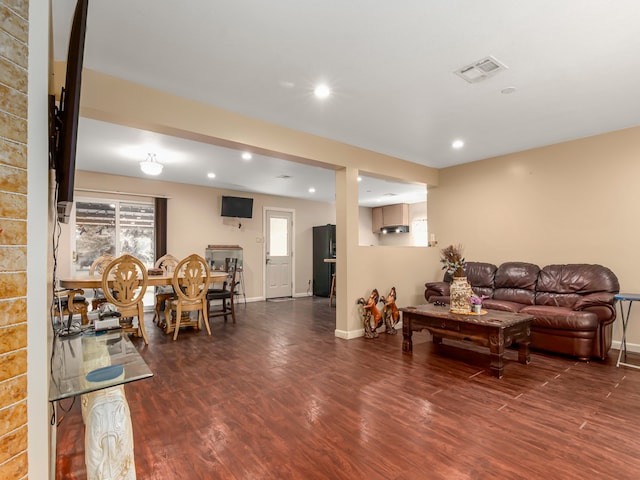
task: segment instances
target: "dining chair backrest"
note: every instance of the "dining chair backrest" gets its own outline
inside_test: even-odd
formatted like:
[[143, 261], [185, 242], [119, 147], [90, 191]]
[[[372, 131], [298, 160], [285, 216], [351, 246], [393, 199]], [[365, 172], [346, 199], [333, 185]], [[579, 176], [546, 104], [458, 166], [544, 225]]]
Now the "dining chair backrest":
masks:
[[[116, 258], [112, 255], [107, 253], [100, 256], [91, 264], [89, 271], [89, 275], [93, 277], [97, 274], [101, 276], [105, 269], [109, 264], [109, 263]], [[105, 296], [101, 288], [94, 288], [92, 297], [91, 302], [92, 310], [96, 310], [100, 304], [106, 302]]]
[[131, 331], [144, 338], [145, 344], [149, 344], [144, 325], [144, 313], [143, 298], [145, 294], [148, 282], [147, 269], [141, 261], [132, 255], [124, 254], [109, 263], [102, 274], [102, 288], [107, 302], [113, 303], [121, 314], [121, 318], [138, 317], [138, 326], [125, 326], [121, 323], [124, 331]]
[[[162, 309], [166, 307], [166, 302], [175, 296], [173, 287], [170, 285], [155, 286], [155, 305], [153, 321], [159, 323], [157, 324], [162, 325], [161, 314]], [[163, 275], [173, 275], [174, 272], [179, 262], [178, 258], [171, 254], [165, 254], [156, 260], [154, 267], [162, 269]]]
[[204, 258], [197, 254], [192, 254], [179, 262], [173, 274], [172, 283], [175, 292], [179, 299], [184, 302], [200, 301], [206, 294], [209, 283], [210, 271], [208, 264]]
[[[173, 274], [172, 283], [176, 297], [169, 301], [169, 307], [165, 312], [166, 333], [173, 331], [173, 341], [177, 339], [181, 326], [192, 326], [199, 330], [201, 330], [203, 322], [210, 336], [211, 332], [206, 309], [207, 305], [206, 295], [210, 277], [210, 267], [204, 258], [196, 254], [192, 254], [179, 262]], [[195, 319], [191, 318], [189, 313], [194, 311], [198, 313]], [[175, 312], [173, 321], [170, 315]], [[183, 318], [183, 312], [188, 314]]]
[[163, 272], [167, 275], [171, 275], [175, 270], [179, 262], [178, 258], [171, 254], [165, 254], [159, 258], [155, 263], [155, 268], [162, 268]]
[[103, 254], [96, 259], [91, 265], [89, 271], [89, 275], [93, 277], [96, 273], [101, 275], [109, 263], [115, 259], [114, 255], [108, 254]]
[[145, 294], [148, 281], [148, 277], [146, 268], [140, 260], [128, 253], [116, 258], [109, 263], [103, 272], [102, 277], [102, 288], [106, 297], [108, 302], [115, 304], [118, 308], [127, 308], [141, 302]]

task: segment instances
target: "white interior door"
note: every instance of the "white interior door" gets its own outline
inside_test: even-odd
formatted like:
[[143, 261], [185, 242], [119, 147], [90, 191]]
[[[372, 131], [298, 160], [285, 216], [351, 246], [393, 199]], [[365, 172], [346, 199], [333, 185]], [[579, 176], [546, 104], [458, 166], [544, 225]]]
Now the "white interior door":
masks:
[[292, 296], [292, 219], [293, 214], [289, 211], [267, 210], [265, 214], [265, 228], [266, 276], [265, 297], [268, 298], [288, 297]]

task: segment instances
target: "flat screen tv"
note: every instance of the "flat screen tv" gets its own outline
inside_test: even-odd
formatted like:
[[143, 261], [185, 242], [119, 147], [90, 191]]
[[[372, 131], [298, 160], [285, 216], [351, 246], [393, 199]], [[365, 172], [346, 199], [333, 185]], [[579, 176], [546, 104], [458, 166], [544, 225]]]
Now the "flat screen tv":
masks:
[[224, 217], [247, 218], [252, 218], [253, 200], [252, 198], [248, 198], [228, 196], [222, 196], [221, 205], [221, 216]]
[[75, 173], [77, 133], [78, 129], [80, 96], [85, 38], [88, 4], [88, 0], [78, 0], [75, 11], [71, 28], [67, 60], [65, 83], [61, 93], [58, 107], [52, 95], [49, 100], [50, 156], [50, 166], [55, 168], [57, 208], [58, 220], [63, 223], [68, 223], [73, 204]]

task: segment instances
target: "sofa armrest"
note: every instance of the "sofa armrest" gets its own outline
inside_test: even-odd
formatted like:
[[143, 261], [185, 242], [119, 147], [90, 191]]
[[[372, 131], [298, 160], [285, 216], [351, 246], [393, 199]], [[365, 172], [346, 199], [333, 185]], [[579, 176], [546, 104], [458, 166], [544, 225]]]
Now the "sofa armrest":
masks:
[[429, 303], [431, 297], [438, 296], [450, 296], [450, 284], [446, 282], [429, 282], [425, 284], [425, 298]]
[[616, 317], [614, 294], [609, 292], [596, 292], [584, 296], [574, 304], [573, 310], [577, 311], [581, 311], [585, 310], [594, 312], [598, 315], [600, 322], [607, 323], [614, 321]]
[[615, 302], [614, 294], [609, 292], [597, 292], [585, 295], [577, 301], [573, 308], [575, 310], [582, 310], [585, 308], [592, 306], [597, 306], [608, 305], [613, 306]]

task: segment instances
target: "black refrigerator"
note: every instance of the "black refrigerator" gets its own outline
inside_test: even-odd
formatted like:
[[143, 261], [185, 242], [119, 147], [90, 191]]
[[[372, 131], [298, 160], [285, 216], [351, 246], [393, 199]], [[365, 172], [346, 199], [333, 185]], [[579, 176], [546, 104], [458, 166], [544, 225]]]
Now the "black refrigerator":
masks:
[[331, 287], [332, 275], [335, 271], [335, 263], [326, 263], [323, 259], [330, 258], [335, 258], [335, 252], [336, 226], [331, 224], [313, 227], [313, 296], [329, 297]]

